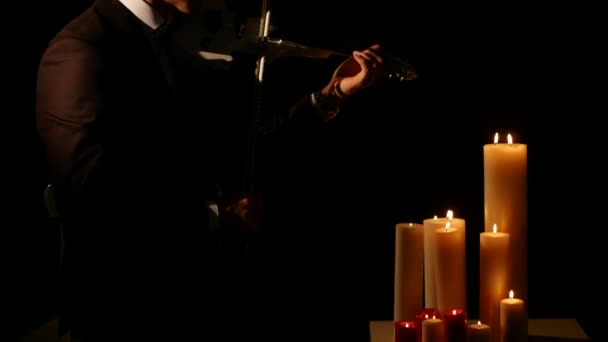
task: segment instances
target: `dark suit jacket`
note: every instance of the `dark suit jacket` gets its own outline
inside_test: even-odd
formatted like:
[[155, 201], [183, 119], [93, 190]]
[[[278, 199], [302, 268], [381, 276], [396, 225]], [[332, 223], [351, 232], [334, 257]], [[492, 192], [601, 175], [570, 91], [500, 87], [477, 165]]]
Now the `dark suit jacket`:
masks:
[[[207, 216], [203, 200], [214, 196], [215, 180], [221, 174], [210, 156], [216, 156], [217, 128], [206, 120], [207, 113], [188, 106], [166, 80], [157, 55], [140, 22], [117, 0], [97, 0], [94, 5], [62, 29], [50, 43], [41, 60], [37, 85], [37, 129], [46, 149], [51, 181], [56, 186], [61, 213], [65, 220], [66, 265], [72, 276], [68, 281], [70, 296], [80, 309], [77, 316], [87, 331], [105, 332], [110, 318], [113, 330], [125, 328], [143, 333], [151, 328], [184, 326], [187, 320], [201, 318], [191, 313], [205, 314], [219, 307], [213, 291], [215, 280], [206, 278], [208, 266], [215, 261], [208, 255]], [[306, 100], [297, 105], [306, 109]]]
[[[180, 105], [166, 79], [154, 49], [141, 24], [116, 0], [97, 2], [59, 32], [50, 43], [41, 60], [37, 85], [37, 128], [45, 147], [51, 178], [57, 189], [60, 210], [65, 220], [66, 264], [70, 277], [68, 281], [70, 296], [81, 309], [77, 312], [84, 325], [108, 325], [107, 311], [114, 308], [114, 327], [127, 326], [127, 321], [153, 322], [158, 313], [182, 302], [160, 295], [196, 278], [187, 271], [201, 257], [195, 252], [202, 248], [206, 218], [201, 202], [194, 204], [196, 192], [203, 198], [196, 185], [187, 182], [206, 178], [202, 173], [199, 178], [187, 173], [194, 162], [189, 158], [188, 125], [182, 125], [187, 113]], [[183, 209], [197, 205], [198, 211]]]

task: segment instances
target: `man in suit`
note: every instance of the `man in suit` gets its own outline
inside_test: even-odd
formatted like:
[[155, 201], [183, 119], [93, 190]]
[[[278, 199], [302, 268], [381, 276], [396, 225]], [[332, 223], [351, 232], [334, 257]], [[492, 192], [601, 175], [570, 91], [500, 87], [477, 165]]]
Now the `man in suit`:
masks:
[[[224, 208], [217, 182], [222, 176], [221, 166], [222, 154], [216, 143], [218, 129], [203, 108], [189, 106], [185, 93], [183, 75], [170, 52], [167, 33], [182, 14], [192, 13], [201, 1], [189, 0], [96, 0], [93, 5], [68, 24], [53, 38], [41, 59], [37, 82], [36, 120], [38, 132], [45, 147], [51, 181], [55, 186], [58, 204], [65, 226], [65, 257], [67, 304], [66, 313], [74, 336], [86, 341], [131, 339], [138, 340], [163, 335], [184, 341], [229, 332], [218, 330], [230, 315], [222, 316], [223, 298], [217, 295], [217, 281], [210, 277], [214, 262], [211, 217], [230, 216], [230, 208], [238, 208], [233, 216], [245, 217], [247, 201], [239, 201], [240, 206], [228, 205]], [[376, 46], [366, 50], [353, 52], [353, 56], [339, 66], [328, 84], [317, 92], [304, 96], [282, 120], [274, 120], [273, 130], [294, 126], [306, 126], [305, 122], [323, 124], [333, 118], [340, 103], [359, 91], [373, 84], [383, 72], [383, 61]], [[237, 331], [246, 325], [236, 323], [230, 331]], [[218, 313], [217, 322], [207, 316]]]

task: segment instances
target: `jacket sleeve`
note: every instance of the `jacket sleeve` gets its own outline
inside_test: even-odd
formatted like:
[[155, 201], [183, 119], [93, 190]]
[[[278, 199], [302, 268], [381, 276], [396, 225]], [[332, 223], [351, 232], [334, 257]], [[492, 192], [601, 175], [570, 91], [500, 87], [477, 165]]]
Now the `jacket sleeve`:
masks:
[[99, 129], [104, 100], [101, 89], [103, 71], [100, 55], [93, 46], [84, 41], [71, 38], [61, 38], [53, 40], [41, 58], [37, 78], [36, 101], [36, 127], [45, 149], [51, 180], [58, 188], [60, 211], [69, 211], [83, 215], [97, 214], [90, 211], [93, 207], [104, 212], [112, 187], [108, 180], [113, 178], [112, 171], [105, 168], [106, 153]]
[[274, 113], [270, 120], [261, 122], [258, 128], [258, 132], [261, 137], [280, 132], [283, 130], [294, 130], [303, 133], [307, 131], [322, 128], [329, 121], [324, 119], [325, 114], [320, 107], [313, 103], [312, 98], [312, 92], [302, 96], [290, 107], [286, 113]]
[[314, 102], [312, 94], [325, 86], [337, 65], [335, 61], [331, 61], [324, 59], [296, 58], [286, 58], [275, 62], [268, 70], [262, 95], [262, 105], [264, 116], [259, 124], [259, 130], [260, 136], [300, 133], [306, 136], [313, 134], [319, 129], [324, 129], [331, 120], [328, 120], [328, 113], [318, 104]]

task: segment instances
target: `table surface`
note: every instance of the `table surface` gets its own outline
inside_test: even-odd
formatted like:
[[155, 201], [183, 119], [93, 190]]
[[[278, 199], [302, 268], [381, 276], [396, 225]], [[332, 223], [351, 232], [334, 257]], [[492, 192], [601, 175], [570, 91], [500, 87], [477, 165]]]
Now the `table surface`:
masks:
[[[575, 342], [582, 341], [589, 341], [588, 337], [576, 320], [572, 318], [561, 318], [545, 319], [541, 318], [539, 319], [529, 319], [528, 330], [529, 342], [554, 341], [554, 342], [563, 341]], [[371, 321], [370, 326], [371, 342], [393, 342], [393, 321]]]
[[[529, 338], [528, 342], [586, 342], [590, 341], [587, 335], [575, 319], [571, 318], [558, 318], [556, 319], [529, 319], [528, 330], [529, 334]], [[24, 338], [21, 342], [78, 342], [69, 339], [69, 335], [60, 337], [58, 333], [58, 327], [57, 320], [53, 319], [43, 325]], [[371, 342], [393, 342], [393, 321], [370, 321], [370, 328]]]

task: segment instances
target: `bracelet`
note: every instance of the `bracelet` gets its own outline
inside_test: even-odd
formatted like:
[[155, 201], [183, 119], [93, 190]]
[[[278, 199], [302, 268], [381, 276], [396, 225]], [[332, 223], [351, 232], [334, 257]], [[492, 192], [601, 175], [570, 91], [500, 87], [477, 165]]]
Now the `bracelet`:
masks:
[[311, 100], [313, 107], [316, 107], [322, 116], [325, 122], [329, 121], [336, 117], [340, 110], [338, 101], [329, 101], [322, 95], [321, 91], [316, 91], [311, 94]]
[[341, 80], [339, 80], [335, 82], [334, 83], [332, 86], [332, 91], [338, 99], [338, 101], [339, 101], [345, 97], [345, 95], [340, 88]]
[[340, 88], [340, 79], [331, 85], [330, 92], [331, 96], [324, 96], [321, 91], [317, 91], [312, 94], [311, 98], [313, 106], [317, 106], [326, 122], [336, 117], [340, 111], [340, 106], [345, 95]]

